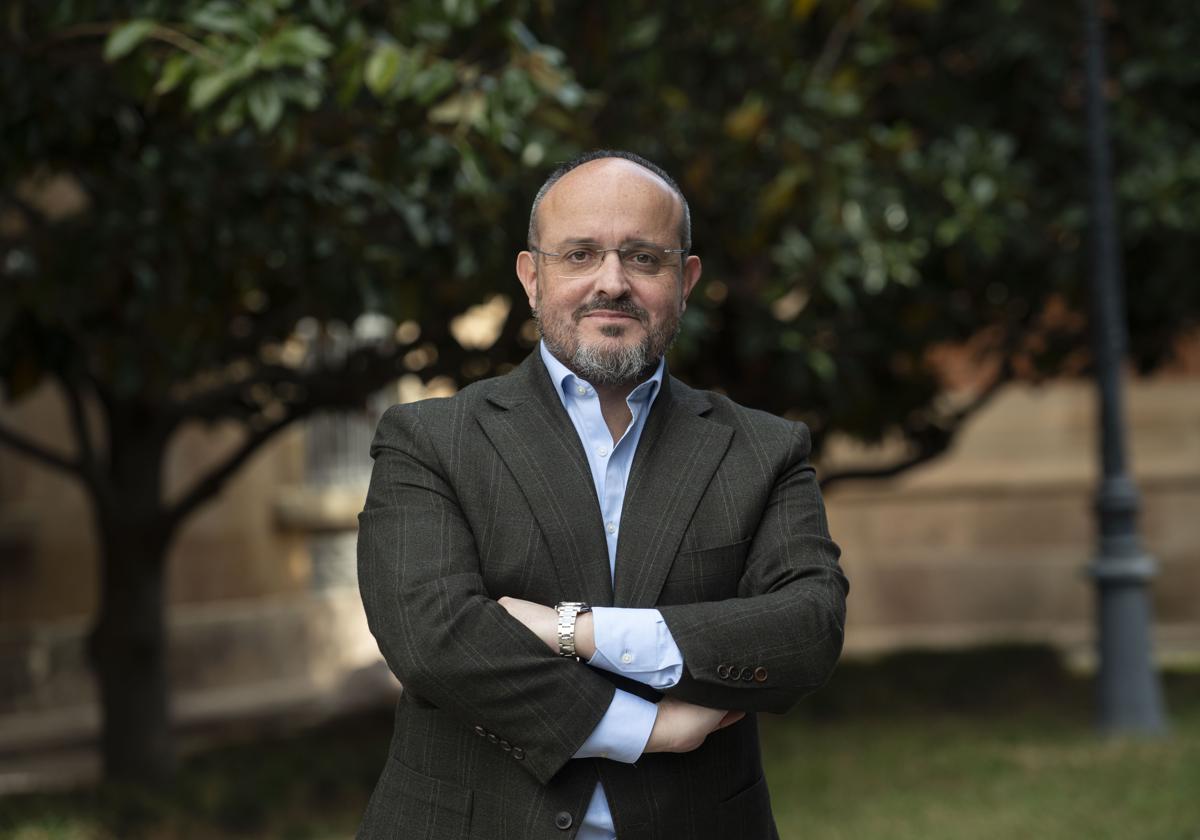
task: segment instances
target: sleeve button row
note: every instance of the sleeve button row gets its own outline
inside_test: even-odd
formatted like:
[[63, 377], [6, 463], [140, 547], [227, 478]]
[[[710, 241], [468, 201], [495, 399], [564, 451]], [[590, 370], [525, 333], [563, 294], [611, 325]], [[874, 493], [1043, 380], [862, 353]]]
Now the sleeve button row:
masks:
[[480, 725], [475, 725], [473, 730], [477, 735], [487, 740], [491, 743], [496, 744], [503, 750], [510, 753], [512, 757], [518, 760], [522, 760], [525, 755], [524, 750], [519, 747], [515, 747], [509, 742], [503, 739], [498, 738], [495, 734], [490, 732]]
[[741, 667], [724, 663], [717, 666], [716, 672], [719, 678], [731, 680], [752, 681], [763, 683], [767, 680], [769, 675], [767, 669], [761, 665], [752, 669], [748, 667]]

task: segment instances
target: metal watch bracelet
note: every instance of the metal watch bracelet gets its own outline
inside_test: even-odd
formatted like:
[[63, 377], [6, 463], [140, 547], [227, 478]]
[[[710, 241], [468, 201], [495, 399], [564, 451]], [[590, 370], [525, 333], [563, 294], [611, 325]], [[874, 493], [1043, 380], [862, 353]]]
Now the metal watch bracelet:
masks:
[[575, 641], [575, 632], [576, 622], [579, 615], [591, 611], [591, 606], [584, 602], [559, 602], [556, 607], [557, 617], [557, 632], [559, 655], [566, 657], [577, 657]]

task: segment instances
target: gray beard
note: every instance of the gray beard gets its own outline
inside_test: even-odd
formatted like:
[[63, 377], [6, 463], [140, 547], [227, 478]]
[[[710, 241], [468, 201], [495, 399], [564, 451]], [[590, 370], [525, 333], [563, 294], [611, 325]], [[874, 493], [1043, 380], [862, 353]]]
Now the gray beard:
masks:
[[639, 381], [644, 373], [657, 359], [650, 359], [650, 336], [635, 345], [621, 346], [612, 350], [605, 350], [583, 344], [578, 344], [567, 365], [580, 377], [595, 385], [610, 386]]
[[[681, 318], [663, 324], [658, 330], [649, 332], [643, 340], [633, 345], [618, 346], [611, 349], [588, 345], [576, 340], [573, 348], [558, 340], [558, 336], [548, 334], [535, 310], [534, 317], [543, 340], [551, 353], [578, 376], [595, 386], [613, 386], [638, 383], [648, 377], [661, 358], [673, 344], [680, 330]], [[613, 328], [608, 334], [616, 337], [620, 335], [620, 328]]]

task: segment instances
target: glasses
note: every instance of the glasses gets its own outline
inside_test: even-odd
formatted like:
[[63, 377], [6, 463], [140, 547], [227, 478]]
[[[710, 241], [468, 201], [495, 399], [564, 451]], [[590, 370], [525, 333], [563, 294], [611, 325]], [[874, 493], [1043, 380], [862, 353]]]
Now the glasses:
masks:
[[531, 246], [531, 250], [543, 256], [561, 275], [569, 277], [584, 277], [599, 270], [607, 253], [616, 252], [622, 268], [629, 276], [654, 277], [664, 275], [681, 264], [671, 256], [685, 254], [687, 249], [670, 249], [648, 244], [641, 244], [624, 248], [599, 248], [588, 245], [574, 246], [559, 253], [548, 252]]

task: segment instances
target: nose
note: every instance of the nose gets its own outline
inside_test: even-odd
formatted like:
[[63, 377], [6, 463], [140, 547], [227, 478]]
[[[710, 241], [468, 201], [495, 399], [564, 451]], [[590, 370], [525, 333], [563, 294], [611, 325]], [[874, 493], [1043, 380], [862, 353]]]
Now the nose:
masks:
[[628, 292], [630, 287], [629, 281], [621, 261], [619, 251], [612, 249], [600, 254], [600, 264], [593, 278], [593, 290], [597, 293], [603, 293], [611, 299], [620, 298]]

